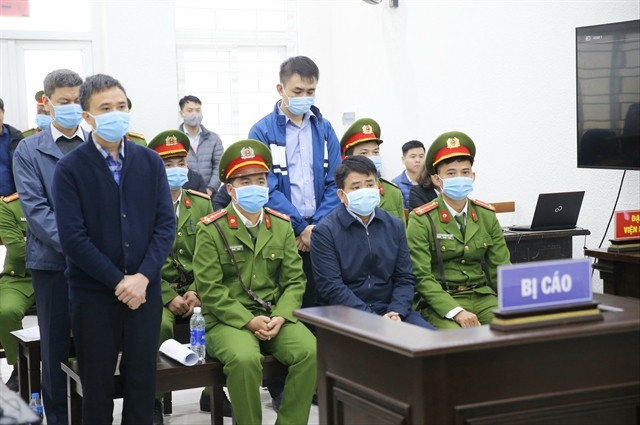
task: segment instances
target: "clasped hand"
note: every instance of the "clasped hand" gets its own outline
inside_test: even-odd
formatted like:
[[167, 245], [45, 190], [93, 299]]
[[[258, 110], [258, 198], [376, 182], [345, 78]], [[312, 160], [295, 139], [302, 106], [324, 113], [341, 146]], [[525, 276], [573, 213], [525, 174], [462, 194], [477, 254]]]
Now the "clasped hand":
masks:
[[284, 323], [285, 319], [279, 316], [271, 317], [272, 318], [262, 315], [255, 317], [244, 326], [252, 331], [257, 338], [263, 341], [270, 340], [277, 335], [281, 327]]
[[196, 307], [201, 306], [201, 303], [197, 296], [196, 291], [188, 291], [182, 296], [178, 295], [171, 300], [167, 306], [168, 309], [176, 316], [180, 316], [184, 318], [189, 317], [193, 312], [193, 308]]
[[115, 294], [118, 298], [118, 300], [127, 305], [130, 309], [135, 310], [137, 309], [146, 302], [146, 289], [149, 281], [142, 273], [137, 273], [133, 275], [125, 275], [123, 279], [116, 285]]

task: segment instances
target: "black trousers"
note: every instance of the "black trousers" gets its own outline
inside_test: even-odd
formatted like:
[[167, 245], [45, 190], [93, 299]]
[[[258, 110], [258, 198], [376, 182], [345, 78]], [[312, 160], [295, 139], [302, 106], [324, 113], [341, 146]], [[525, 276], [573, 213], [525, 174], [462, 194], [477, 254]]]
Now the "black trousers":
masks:
[[71, 303], [71, 320], [83, 392], [83, 400], [82, 411], [84, 424], [109, 424], [113, 422], [114, 373], [117, 367], [118, 355], [122, 351], [119, 368], [123, 381], [123, 397], [122, 424], [151, 424], [153, 420], [158, 343], [162, 310], [161, 296], [149, 299], [136, 310], [132, 310], [120, 302], [105, 304]]
[[69, 357], [70, 335], [68, 285], [63, 271], [33, 270], [32, 272], [32, 282], [34, 290], [37, 308], [38, 323], [40, 331], [42, 368], [42, 397], [47, 423], [54, 425], [68, 423], [68, 418], [66, 394], [66, 376], [59, 365]]

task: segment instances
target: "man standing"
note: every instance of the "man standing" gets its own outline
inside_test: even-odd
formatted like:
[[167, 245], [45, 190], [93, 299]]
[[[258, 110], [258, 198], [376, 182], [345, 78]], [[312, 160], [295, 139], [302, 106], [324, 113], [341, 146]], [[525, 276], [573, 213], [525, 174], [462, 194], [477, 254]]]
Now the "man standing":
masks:
[[380, 202], [378, 206], [401, 220], [403, 224], [406, 223], [402, 191], [393, 183], [380, 177], [379, 178], [382, 167], [382, 162], [379, 145], [383, 142], [380, 138], [381, 131], [380, 127], [376, 121], [370, 118], [363, 118], [354, 122], [347, 130], [340, 141], [343, 157], [355, 155], [361, 155], [370, 159], [375, 165], [377, 171], [376, 180], [380, 196], [379, 195]]
[[206, 183], [206, 190], [208, 195], [213, 197], [219, 188], [220, 182], [218, 175], [220, 158], [224, 149], [220, 137], [215, 133], [208, 130], [201, 124], [203, 119], [202, 110], [202, 102], [196, 96], [188, 95], [179, 100], [180, 114], [184, 122], [178, 128], [189, 136], [191, 146], [188, 156], [188, 160], [189, 168], [203, 176]]
[[292, 314], [295, 309], [300, 308], [305, 286], [305, 279], [292, 228], [287, 216], [264, 206], [269, 196], [267, 175], [272, 164], [270, 151], [263, 143], [253, 140], [244, 140], [232, 144], [221, 157], [220, 178], [225, 182], [232, 201], [228, 207], [201, 219], [197, 226], [196, 247], [193, 268], [206, 322], [206, 345], [208, 355], [222, 361], [235, 417], [239, 424], [262, 424], [262, 409], [259, 391], [262, 378], [262, 352], [271, 354], [288, 368], [281, 405], [276, 422], [283, 424], [307, 424], [316, 381], [316, 341], [314, 335]]
[[0, 98], [0, 196], [9, 196], [16, 192], [12, 169], [12, 160], [13, 154], [19, 142], [23, 137], [20, 131], [4, 122], [4, 116], [5, 112], [4, 105], [4, 101]]
[[[427, 320], [439, 329], [452, 329], [477, 326], [490, 323], [496, 305], [497, 266], [510, 263], [509, 253], [500, 225], [492, 206], [467, 197], [472, 190], [475, 174], [472, 169], [476, 150], [474, 143], [465, 133], [455, 131], [442, 134], [431, 145], [426, 156], [426, 166], [433, 182], [439, 189], [440, 195], [433, 201], [413, 210], [409, 215], [407, 234], [409, 249], [417, 280], [416, 288], [418, 295], [416, 307]], [[483, 268], [483, 261], [486, 265], [486, 274]]]
[[52, 120], [44, 106], [44, 91], [40, 90], [35, 94], [36, 106], [36, 118], [35, 116], [36, 127], [25, 131], [22, 134], [23, 138], [26, 138], [41, 131], [46, 129], [50, 124]]
[[4, 348], [8, 364], [14, 367], [6, 386], [13, 391], [18, 391], [17, 356], [17, 340], [9, 333], [22, 328], [22, 320], [27, 310], [33, 305], [35, 300], [30, 271], [26, 268], [25, 261], [27, 225], [23, 210], [18, 199], [20, 195], [16, 193], [11, 195], [0, 198], [0, 239], [6, 248], [6, 252], [3, 269], [0, 273], [0, 345]]
[[41, 132], [26, 139], [17, 146], [13, 161], [15, 182], [28, 225], [27, 240], [26, 267], [31, 269], [36, 301], [41, 343], [42, 373], [42, 394], [47, 424], [68, 424], [66, 393], [66, 376], [60, 368], [60, 363], [68, 358], [70, 341], [68, 284], [64, 272], [66, 266], [54, 213], [51, 185], [56, 164], [64, 156], [83, 143], [89, 136], [79, 125], [82, 119], [82, 109], [79, 103], [79, 91], [82, 80], [78, 74], [65, 68], [50, 72], [44, 79], [44, 107], [53, 118], [51, 125]]
[[86, 143], [58, 162], [53, 179], [53, 197], [61, 244], [67, 257], [71, 321], [83, 391], [83, 419], [85, 423], [112, 423], [114, 384], [113, 376], [118, 360], [118, 352], [122, 352], [119, 369], [124, 382], [122, 423], [151, 424], [153, 414], [157, 352], [162, 311], [161, 284], [161, 268], [170, 252], [174, 240], [176, 220], [164, 165], [157, 153], [124, 139], [130, 124], [125, 90], [119, 82], [110, 76], [98, 74], [90, 77], [81, 86], [79, 95], [84, 118], [93, 130]]
[[426, 328], [433, 329], [419, 314], [411, 309], [415, 291], [415, 279], [407, 246], [403, 220], [396, 218], [377, 206], [380, 198], [376, 168], [373, 162], [361, 155], [348, 156], [337, 169], [335, 178], [342, 206], [337, 208], [315, 227], [312, 236], [312, 251], [313, 269], [321, 303], [329, 305], [343, 305], [386, 317], [392, 320], [402, 321]]
[[424, 167], [425, 149], [423, 143], [417, 140], [413, 140], [406, 143], [402, 147], [402, 154], [401, 161], [405, 167], [404, 171], [391, 181], [398, 186], [402, 192], [404, 203], [404, 208], [409, 209], [409, 196], [411, 188], [415, 185], [417, 185]]

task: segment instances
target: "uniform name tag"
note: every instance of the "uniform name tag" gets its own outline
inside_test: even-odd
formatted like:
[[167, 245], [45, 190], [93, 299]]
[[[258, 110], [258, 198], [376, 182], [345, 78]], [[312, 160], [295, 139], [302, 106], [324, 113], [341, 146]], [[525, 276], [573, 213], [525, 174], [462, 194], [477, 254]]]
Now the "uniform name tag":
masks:
[[437, 234], [437, 239], [444, 240], [452, 240], [454, 239], [454, 235], [450, 234]]
[[245, 248], [241, 245], [231, 245], [230, 247], [231, 251], [237, 252], [239, 251], [243, 251], [244, 249]]

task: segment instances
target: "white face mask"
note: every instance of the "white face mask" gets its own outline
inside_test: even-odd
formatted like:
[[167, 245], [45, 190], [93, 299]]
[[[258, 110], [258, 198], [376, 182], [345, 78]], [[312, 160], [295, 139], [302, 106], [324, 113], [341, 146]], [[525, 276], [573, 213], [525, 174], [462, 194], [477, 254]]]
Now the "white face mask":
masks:
[[198, 113], [194, 113], [196, 114], [192, 114], [186, 115], [184, 117], [184, 123], [192, 127], [196, 127], [200, 125], [203, 119], [203, 115]]

